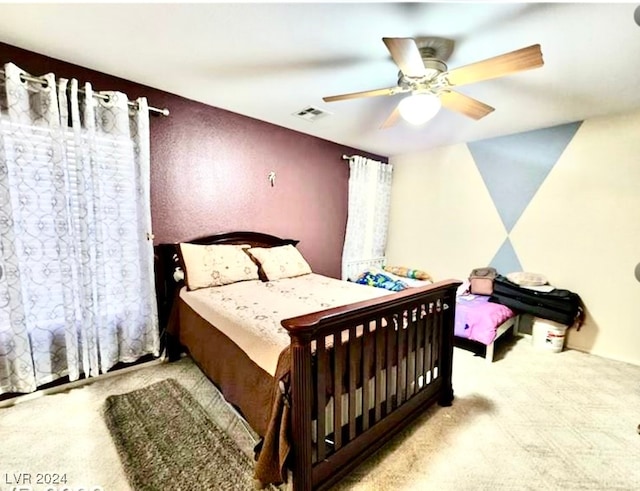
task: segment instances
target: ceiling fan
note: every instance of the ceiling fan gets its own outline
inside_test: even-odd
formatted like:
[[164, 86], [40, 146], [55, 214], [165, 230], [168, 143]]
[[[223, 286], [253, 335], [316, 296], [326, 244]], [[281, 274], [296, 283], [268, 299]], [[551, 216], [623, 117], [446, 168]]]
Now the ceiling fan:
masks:
[[454, 90], [455, 87], [500, 77], [523, 71], [540, 67], [544, 64], [539, 44], [520, 49], [467, 65], [449, 70], [445, 62], [453, 51], [454, 41], [437, 37], [409, 38], [390, 38], [386, 37], [382, 39], [399, 69], [397, 87], [392, 87], [325, 97], [324, 102], [330, 102], [365, 97], [388, 96], [411, 92], [410, 96], [403, 98], [381, 126], [387, 128], [396, 124], [400, 116], [409, 122], [415, 124], [421, 124], [435, 116], [441, 106], [478, 120], [495, 111], [493, 107]]

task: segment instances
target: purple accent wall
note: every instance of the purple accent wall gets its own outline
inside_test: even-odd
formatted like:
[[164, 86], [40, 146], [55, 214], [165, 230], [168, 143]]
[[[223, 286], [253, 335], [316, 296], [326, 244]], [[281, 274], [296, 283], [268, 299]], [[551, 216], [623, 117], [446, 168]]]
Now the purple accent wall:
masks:
[[[0, 63], [12, 62], [33, 75], [40, 75], [51, 71], [58, 77], [75, 78], [82, 82], [91, 82], [95, 90], [118, 90], [127, 94], [131, 100], [144, 95], [151, 106], [170, 109], [170, 117], [151, 116], [151, 211], [156, 243], [176, 242], [214, 233], [236, 230], [257, 231], [300, 240], [299, 248], [316, 272], [335, 277], [340, 275], [342, 247], [346, 225], [348, 189], [348, 165], [340, 156], [355, 153], [386, 162], [388, 158], [371, 154], [187, 99], [182, 97], [5, 44], [0, 42]], [[270, 186], [267, 176], [272, 171], [276, 171], [275, 187]]]

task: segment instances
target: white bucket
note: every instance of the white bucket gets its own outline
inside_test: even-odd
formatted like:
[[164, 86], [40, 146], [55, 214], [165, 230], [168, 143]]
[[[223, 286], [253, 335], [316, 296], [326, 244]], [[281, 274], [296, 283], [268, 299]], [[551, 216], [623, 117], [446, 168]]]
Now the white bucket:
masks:
[[535, 348], [555, 353], [561, 352], [564, 347], [567, 326], [549, 320], [541, 319], [535, 319], [532, 330], [532, 341], [534, 348]]

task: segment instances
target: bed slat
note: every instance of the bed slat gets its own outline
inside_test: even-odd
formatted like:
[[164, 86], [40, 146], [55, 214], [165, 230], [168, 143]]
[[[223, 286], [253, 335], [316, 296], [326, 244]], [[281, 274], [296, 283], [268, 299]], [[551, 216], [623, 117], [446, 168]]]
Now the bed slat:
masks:
[[438, 373], [439, 357], [440, 335], [440, 331], [442, 324], [442, 313], [440, 304], [437, 301], [434, 307], [434, 319], [433, 340], [432, 353], [433, 353], [431, 369], [432, 369], [431, 376], [433, 380], [437, 379]]
[[344, 363], [344, 354], [345, 350], [342, 344], [341, 339], [342, 331], [338, 331], [334, 336], [334, 349], [333, 396], [334, 405], [333, 420], [334, 448], [336, 451], [342, 447], [342, 387], [343, 381], [342, 379]]
[[426, 386], [431, 382], [432, 358], [433, 340], [434, 318], [433, 307], [431, 303], [427, 309], [428, 314], [426, 322], [426, 327], [424, 359], [424, 385]]
[[404, 401], [404, 395], [406, 383], [406, 373], [403, 368], [404, 360], [404, 354], [405, 334], [406, 330], [405, 325], [406, 320], [403, 316], [408, 315], [408, 311], [405, 310], [397, 312], [397, 351], [396, 374], [396, 400], [393, 408], [400, 406]]
[[326, 386], [325, 382], [328, 375], [327, 364], [326, 336], [322, 336], [317, 339], [317, 371], [316, 375], [317, 381], [317, 396], [316, 400], [317, 428], [317, 461], [321, 461], [325, 458], [326, 452], [326, 445], [325, 441], [326, 435], [325, 419], [326, 403]]
[[[362, 430], [365, 431], [369, 428], [369, 418], [370, 414], [369, 407], [369, 402], [371, 399], [369, 379], [369, 367], [371, 367], [372, 357], [374, 346], [375, 332], [371, 331], [373, 320], [367, 320], [364, 325], [362, 349], [362, 382], [362, 400], [363, 407], [362, 416]], [[377, 380], [374, 373], [374, 382]]]
[[408, 341], [407, 346], [407, 388], [406, 398], [408, 399], [413, 396], [416, 386], [416, 372], [415, 339], [418, 316], [418, 308], [413, 306], [409, 310], [409, 321], [410, 325], [408, 330], [407, 337]]
[[357, 356], [358, 346], [361, 340], [356, 339], [356, 326], [351, 326], [349, 330], [349, 341], [348, 390], [348, 437], [349, 441], [354, 440], [356, 433], [356, 406], [357, 404], [356, 381], [358, 374], [359, 365]]
[[392, 383], [393, 359], [393, 340], [396, 339], [396, 333], [393, 321], [395, 316], [391, 315], [386, 318], [386, 326], [385, 330], [386, 334], [386, 377], [385, 381], [386, 389], [386, 414], [390, 413], [392, 409], [392, 394], [393, 390]]
[[425, 345], [424, 341], [425, 337], [424, 333], [425, 329], [426, 315], [422, 315], [423, 304], [418, 305], [419, 312], [416, 329], [416, 345], [415, 354], [416, 364], [415, 362], [416, 376], [415, 380], [416, 384], [416, 392], [420, 390], [419, 380], [422, 380], [424, 385], [424, 377], [423, 373], [424, 365], [424, 357]]
[[375, 348], [376, 352], [375, 379], [375, 398], [374, 423], [377, 423], [381, 417], [381, 411], [383, 396], [385, 392], [385, 386], [383, 385], [382, 370], [383, 370], [385, 331], [387, 330], [382, 327], [382, 323], [380, 318], [376, 318], [376, 324]]

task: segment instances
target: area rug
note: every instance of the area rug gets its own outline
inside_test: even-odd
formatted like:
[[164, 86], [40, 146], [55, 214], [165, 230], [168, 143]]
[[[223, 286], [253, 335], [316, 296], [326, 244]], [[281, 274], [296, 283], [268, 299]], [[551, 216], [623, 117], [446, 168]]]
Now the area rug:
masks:
[[253, 471], [253, 462], [224, 431], [216, 425], [182, 385], [170, 378], [144, 388], [124, 394], [107, 396], [104, 416], [132, 488], [136, 491], [175, 490], [183, 491], [222, 490], [254, 490]]

